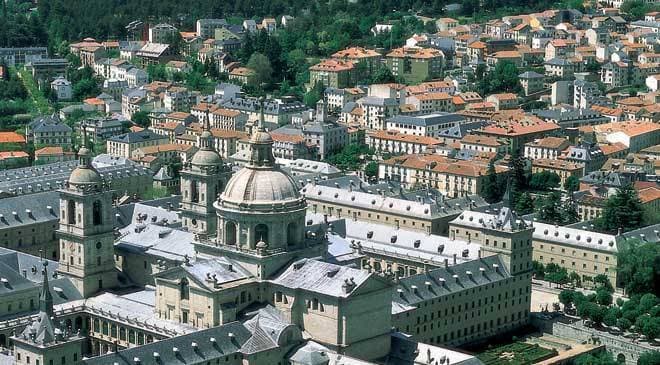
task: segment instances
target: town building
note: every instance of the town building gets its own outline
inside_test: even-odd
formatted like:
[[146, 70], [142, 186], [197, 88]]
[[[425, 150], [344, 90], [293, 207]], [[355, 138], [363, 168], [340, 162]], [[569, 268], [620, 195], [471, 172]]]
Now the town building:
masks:
[[55, 117], [46, 116], [44, 117], [37, 118], [26, 125], [26, 137], [28, 142], [32, 142], [36, 146], [60, 146], [66, 148], [72, 147], [73, 129]]
[[169, 141], [168, 137], [157, 134], [147, 129], [139, 132], [131, 132], [116, 136], [108, 139], [106, 143], [106, 149], [108, 154], [115, 156], [126, 158], [131, 158], [134, 151], [140, 148], [159, 145], [168, 143]]
[[585, 169], [584, 164], [579, 163], [575, 163], [554, 159], [540, 159], [532, 159], [532, 173], [550, 172], [554, 173], [560, 177], [560, 186], [563, 187], [569, 177], [574, 176], [578, 178], [583, 176]]
[[401, 47], [393, 50], [386, 55], [386, 66], [389, 68], [393, 75], [402, 77], [409, 83], [417, 83], [439, 77], [444, 67], [445, 57], [443, 53], [437, 49], [416, 47]]
[[539, 139], [526, 143], [524, 149], [524, 157], [534, 160], [537, 159], [549, 159], [554, 160], [558, 158], [564, 150], [570, 146], [570, 143], [568, 139], [559, 137], [547, 137]]
[[[445, 156], [430, 154], [415, 154], [394, 157], [379, 163], [379, 179], [399, 182], [405, 187], [412, 187], [417, 186], [434, 188], [450, 198], [468, 196], [479, 194], [487, 177], [488, 168], [487, 163], [480, 163], [453, 159]], [[509, 170], [500, 166], [495, 166], [496, 174], [505, 174]]]
[[416, 116], [398, 115], [386, 120], [385, 130], [393, 130], [405, 134], [431, 137], [438, 138], [442, 132], [450, 128], [458, 126], [466, 122], [465, 117], [459, 114], [445, 113], [441, 112]]

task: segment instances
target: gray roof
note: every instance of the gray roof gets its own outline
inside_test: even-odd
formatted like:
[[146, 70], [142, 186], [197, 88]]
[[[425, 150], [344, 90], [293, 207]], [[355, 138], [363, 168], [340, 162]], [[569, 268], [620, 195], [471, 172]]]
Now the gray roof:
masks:
[[148, 129], [144, 129], [144, 130], [136, 132], [131, 132], [121, 135], [110, 138], [109, 141], [125, 143], [134, 143], [148, 141], [154, 141], [162, 139], [166, 139], [169, 137], [157, 134], [152, 131]]
[[604, 122], [609, 121], [609, 118], [602, 116], [602, 114], [591, 109], [590, 109], [564, 107], [560, 109], [537, 109], [532, 111], [532, 113], [544, 120], [554, 120], [560, 123], [563, 122], [581, 120], [591, 120], [595, 118], [600, 119]]
[[241, 352], [241, 348], [251, 336], [249, 330], [239, 322], [232, 322], [220, 326], [202, 330], [136, 347], [125, 349], [118, 352], [84, 360], [83, 363], [90, 365], [134, 365], [137, 358], [142, 365], [152, 365], [183, 363], [204, 363], [208, 361], [224, 358]]
[[455, 254], [458, 263], [478, 257], [480, 245], [462, 240], [453, 240], [448, 237], [430, 234], [424, 232], [401, 229], [388, 225], [343, 219], [343, 223], [338, 220], [333, 221], [333, 232], [368, 251], [386, 252], [392, 256], [405, 257], [409, 260], [418, 262], [429, 261], [433, 266], [443, 264], [445, 259], [452, 261]]
[[602, 185], [612, 187], [620, 187], [628, 183], [628, 178], [621, 174], [617, 172], [609, 171], [593, 171], [581, 178], [580, 177], [580, 181], [589, 184]]
[[365, 105], [388, 106], [394, 106], [399, 104], [399, 103], [396, 99], [392, 98], [385, 98], [373, 96], [367, 96], [357, 100], [358, 105], [359, 104]]
[[423, 126], [425, 127], [448, 123], [454, 123], [459, 124], [465, 120], [465, 117], [459, 114], [438, 112], [433, 114], [416, 116], [398, 115], [392, 117], [387, 120], [388, 123], [397, 123], [418, 126]]
[[[57, 190], [67, 181], [71, 173], [78, 165], [80, 161], [66, 161], [36, 166], [0, 171], [0, 192], [9, 192], [10, 194], [21, 195]], [[99, 155], [93, 160], [92, 164], [101, 175], [105, 179], [111, 183], [115, 179], [120, 179], [125, 176], [146, 175], [151, 176], [152, 172], [148, 169], [129, 160], [109, 157], [106, 155]], [[103, 163], [113, 159], [116, 161], [116, 165], [111, 165]], [[105, 162], [97, 164], [97, 159]]]
[[139, 253], [146, 256], [151, 256], [168, 260], [183, 262], [185, 256], [192, 257], [195, 253], [192, 243], [194, 239], [194, 233], [183, 231], [155, 224], [149, 224], [139, 223], [137, 224], [132, 224], [121, 230], [122, 236], [115, 242], [115, 248], [119, 251], [125, 251], [133, 253]]
[[17, 227], [46, 222], [52, 222], [54, 225], [58, 223], [59, 207], [60, 200], [58, 191], [48, 191], [22, 196], [10, 197], [0, 200], [0, 230], [7, 229], [15, 229]]
[[543, 78], [544, 76], [544, 75], [537, 73], [533, 71], [527, 71], [517, 76], [522, 79]]
[[633, 239], [637, 239], [643, 242], [648, 242], [655, 243], [660, 242], [660, 224], [656, 224], [654, 225], [648, 226], [624, 233], [619, 238], [624, 241]]
[[457, 215], [464, 210], [473, 208], [477, 205], [485, 205], [484, 200], [477, 196], [471, 196], [454, 199], [446, 199], [437, 195], [435, 200], [430, 199], [426, 201], [421, 197], [415, 200], [410, 200], [397, 196], [380, 195], [375, 190], [373, 193], [360, 191], [356, 189], [351, 191], [335, 187], [326, 186], [318, 184], [307, 184], [301, 191], [308, 200], [323, 200], [339, 204], [343, 204], [373, 210], [378, 210], [385, 211], [403, 216], [412, 216], [427, 219], [431, 219], [446, 216]]
[[[300, 289], [325, 295], [335, 297], [347, 297], [351, 295], [353, 291], [369, 279], [373, 275], [365, 271], [311, 259], [302, 259], [290, 265], [282, 274], [270, 281], [274, 284], [293, 289]], [[346, 281], [352, 280], [351, 286], [346, 286]]]
[[446, 268], [442, 267], [423, 273], [401, 279], [393, 292], [393, 301], [404, 306], [416, 306], [423, 302], [481, 286], [505, 280], [511, 277], [499, 255], [469, 261]]
[[29, 128], [31, 132], [42, 132], [40, 133], [49, 132], [60, 132], [69, 133], [73, 130], [66, 124], [61, 122], [58, 117], [52, 116], [46, 116], [44, 117], [40, 117], [35, 119], [29, 124]]
[[546, 61], [545, 63], [546, 65], [561, 66], [566, 66], [574, 64], [570, 61], [566, 59], [560, 58], [553, 58], [551, 59]]
[[441, 131], [437, 135], [438, 138], [443, 137], [455, 139], [461, 139], [472, 130], [478, 129], [485, 126], [490, 123], [486, 121], [478, 121], [474, 122], [462, 123]]
[[[306, 110], [307, 108], [304, 104], [298, 101], [280, 103], [275, 100], [267, 99], [264, 103], [264, 114], [275, 115], [294, 113], [300, 112]], [[239, 97], [235, 98], [230, 98], [221, 105], [225, 108], [248, 112], [258, 112], [260, 108], [260, 104], [258, 98], [242, 98]]]

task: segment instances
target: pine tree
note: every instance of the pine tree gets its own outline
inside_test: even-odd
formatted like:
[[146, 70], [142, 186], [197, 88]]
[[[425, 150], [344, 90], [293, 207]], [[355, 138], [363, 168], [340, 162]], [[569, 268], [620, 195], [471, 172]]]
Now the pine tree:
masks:
[[494, 203], [499, 202], [502, 196], [502, 190], [498, 183], [498, 180], [493, 160], [489, 164], [487, 172], [487, 176], [482, 186], [481, 195], [488, 203]]
[[547, 196], [542, 200], [537, 212], [537, 218], [541, 221], [552, 224], [560, 224], [562, 220], [561, 211], [560, 204], [561, 206], [561, 198], [559, 193], [553, 192]]
[[528, 192], [523, 192], [520, 196], [515, 206], [516, 212], [521, 215], [530, 214], [534, 212], [534, 200]]
[[620, 227], [623, 231], [627, 231], [641, 227], [643, 223], [644, 208], [636, 192], [630, 183], [618, 189], [615, 195], [609, 197], [607, 201], [601, 217], [596, 222], [597, 227], [603, 230], [615, 233]]

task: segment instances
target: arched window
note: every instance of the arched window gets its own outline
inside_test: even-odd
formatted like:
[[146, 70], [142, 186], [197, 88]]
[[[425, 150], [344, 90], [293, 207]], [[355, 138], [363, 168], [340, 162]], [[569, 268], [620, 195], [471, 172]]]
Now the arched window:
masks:
[[182, 278], [180, 282], [180, 299], [185, 300], [189, 299], [189, 283], [187, 279], [186, 278]]
[[93, 225], [97, 226], [98, 225], [102, 224], [102, 206], [101, 202], [98, 200], [93, 203]]
[[68, 224], [75, 224], [76, 210], [76, 206], [75, 201], [71, 200], [69, 200], [67, 204], [67, 220]]
[[254, 242], [255, 244], [260, 241], [263, 240], [264, 242], [268, 242], [269, 240], [268, 232], [268, 228], [269, 227], [264, 224], [259, 224], [255, 227]]
[[226, 223], [225, 234], [225, 238], [226, 236], [225, 243], [228, 245], [235, 245], [237, 241], [236, 226], [234, 222], [228, 222]]
[[192, 182], [191, 180], [191, 201], [194, 202], [198, 202], [199, 200], [199, 191], [198, 182], [193, 180]]
[[288, 224], [287, 229], [287, 245], [297, 245], [298, 243], [297, 224], [292, 222]]

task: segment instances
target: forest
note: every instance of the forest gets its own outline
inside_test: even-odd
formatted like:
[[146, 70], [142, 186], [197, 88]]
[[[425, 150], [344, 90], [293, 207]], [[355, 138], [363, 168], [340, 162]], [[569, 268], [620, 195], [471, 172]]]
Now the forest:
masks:
[[[413, 12], [424, 16], [435, 17], [447, 15], [456, 16], [473, 16], [486, 18], [527, 11], [543, 10], [552, 3], [527, 0], [485, 0], [483, 6], [479, 7], [479, 0], [455, 0], [463, 6], [460, 14], [445, 14], [443, 8], [452, 0], [359, 0], [355, 1], [339, 0], [324, 1], [290, 0], [236, 0], [232, 1], [194, 0], [185, 1], [169, 0], [39, 0], [36, 12], [28, 10], [31, 3], [20, 3], [13, 0], [3, 1], [2, 15], [4, 27], [0, 28], [0, 46], [50, 45], [52, 49], [63, 41], [78, 40], [85, 37], [92, 37], [100, 39], [123, 39], [126, 35], [125, 26], [132, 21], [138, 20], [150, 23], [169, 22], [183, 30], [193, 30], [196, 19], [205, 18], [226, 18], [229, 22], [239, 23], [245, 18], [257, 18], [268, 16], [292, 15], [301, 20], [305, 30], [320, 34], [327, 33], [342, 37], [363, 37], [376, 22]], [[337, 20], [342, 20], [343, 27], [337, 27]]]

